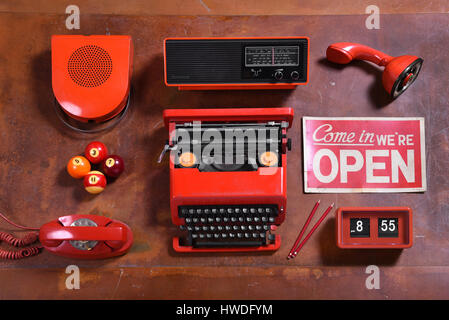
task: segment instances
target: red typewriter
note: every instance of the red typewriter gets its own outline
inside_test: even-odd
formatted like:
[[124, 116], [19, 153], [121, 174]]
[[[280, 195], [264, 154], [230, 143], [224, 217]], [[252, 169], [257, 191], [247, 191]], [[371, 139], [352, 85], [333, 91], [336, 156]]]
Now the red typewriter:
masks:
[[170, 193], [172, 222], [184, 232], [185, 236], [173, 238], [173, 248], [178, 252], [273, 251], [280, 247], [280, 236], [272, 232], [285, 220], [286, 200], [286, 153], [291, 147], [291, 140], [287, 138], [287, 130], [292, 126], [293, 112], [292, 108], [243, 108], [241, 109], [199, 109], [165, 110], [163, 115], [165, 124], [169, 131], [169, 139], [161, 156], [170, 149]]

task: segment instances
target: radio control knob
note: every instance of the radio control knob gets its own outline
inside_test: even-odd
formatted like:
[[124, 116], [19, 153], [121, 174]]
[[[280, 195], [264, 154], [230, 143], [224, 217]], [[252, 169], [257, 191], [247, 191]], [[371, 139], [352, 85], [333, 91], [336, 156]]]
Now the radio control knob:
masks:
[[274, 75], [274, 78], [277, 80], [282, 80], [283, 76], [283, 72], [281, 71], [276, 71]]
[[299, 78], [299, 72], [297, 71], [292, 71], [291, 74], [291, 78], [294, 80], [298, 80]]
[[251, 69], [251, 70], [253, 77], [258, 77], [259, 75], [262, 71], [262, 69], [258, 68], [260, 69]]

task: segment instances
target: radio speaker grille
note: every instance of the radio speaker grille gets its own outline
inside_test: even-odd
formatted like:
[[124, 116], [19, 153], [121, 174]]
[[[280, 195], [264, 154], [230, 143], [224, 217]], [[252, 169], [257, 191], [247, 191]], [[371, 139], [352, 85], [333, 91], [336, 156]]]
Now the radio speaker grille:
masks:
[[209, 83], [232, 82], [241, 77], [242, 51], [241, 43], [234, 41], [225, 41], [221, 42], [204, 40], [205, 41], [166, 41], [166, 51], [167, 79], [168, 83], [178, 82], [189, 83]]
[[70, 77], [77, 85], [84, 87], [98, 87], [108, 80], [112, 72], [112, 59], [106, 50], [96, 45], [86, 45], [75, 50], [70, 57], [67, 66]]

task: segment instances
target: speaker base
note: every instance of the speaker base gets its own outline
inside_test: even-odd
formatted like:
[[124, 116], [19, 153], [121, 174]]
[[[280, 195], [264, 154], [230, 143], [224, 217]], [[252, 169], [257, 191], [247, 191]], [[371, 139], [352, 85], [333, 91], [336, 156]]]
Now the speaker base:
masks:
[[96, 133], [105, 131], [113, 128], [123, 119], [127, 112], [129, 108], [131, 99], [132, 89], [131, 89], [122, 110], [112, 117], [104, 121], [98, 122], [94, 120], [82, 121], [75, 119], [69, 116], [63, 109], [60, 105], [55, 98], [54, 102], [54, 106], [55, 112], [58, 117], [65, 126], [75, 131], [83, 133]]

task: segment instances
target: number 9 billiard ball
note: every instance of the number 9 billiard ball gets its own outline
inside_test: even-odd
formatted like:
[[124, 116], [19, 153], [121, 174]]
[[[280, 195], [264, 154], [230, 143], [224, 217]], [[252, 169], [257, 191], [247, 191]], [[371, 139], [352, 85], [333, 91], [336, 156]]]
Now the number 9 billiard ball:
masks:
[[85, 151], [85, 155], [86, 157], [91, 163], [96, 164], [100, 163], [107, 157], [108, 153], [106, 146], [102, 143], [98, 141], [94, 141], [90, 143], [86, 147]]
[[84, 178], [83, 183], [84, 181], [84, 186], [86, 190], [87, 191], [92, 194], [97, 194], [102, 192], [106, 186], [107, 183], [104, 174], [98, 171], [90, 171]]
[[120, 156], [116, 155], [109, 155], [103, 162], [102, 169], [103, 167], [103, 171], [108, 177], [117, 178], [124, 170], [124, 164], [123, 160]]
[[70, 159], [67, 165], [67, 170], [70, 175], [74, 178], [78, 179], [82, 178], [86, 175], [88, 174], [91, 169], [91, 167], [90, 163], [85, 157], [81, 156], [75, 156]]

